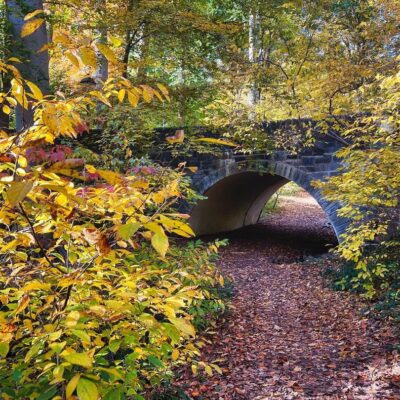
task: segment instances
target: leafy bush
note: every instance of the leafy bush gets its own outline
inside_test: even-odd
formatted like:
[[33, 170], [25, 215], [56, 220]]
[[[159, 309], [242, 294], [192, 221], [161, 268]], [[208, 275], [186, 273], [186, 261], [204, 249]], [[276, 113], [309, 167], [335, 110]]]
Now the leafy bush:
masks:
[[349, 145], [344, 147], [336, 154], [342, 159], [345, 166], [339, 175], [332, 177], [325, 182], [320, 182], [315, 185], [321, 188], [326, 199], [340, 203], [339, 215], [351, 221], [351, 226], [343, 236], [338, 249], [341, 256], [353, 265], [356, 275], [351, 280], [352, 284], [368, 298], [379, 298], [399, 277], [397, 272], [400, 255], [399, 239], [400, 235], [399, 205], [400, 193], [400, 107], [400, 73], [387, 76], [377, 76], [374, 81], [363, 86], [359, 91], [370, 90], [376, 93], [370, 104], [370, 113], [361, 115], [344, 130], [343, 136]]
[[[46, 149], [60, 136], [75, 137], [85, 114], [100, 101], [110, 107], [114, 101], [124, 101], [120, 91], [138, 97], [149, 96], [150, 87], [134, 88], [125, 80], [109, 80], [102, 91], [94, 91], [86, 96], [69, 99], [44, 97], [34, 84], [23, 79], [15, 68], [2, 63], [0, 68], [12, 75], [11, 91], [2, 98], [7, 102], [2, 109], [7, 111], [16, 106], [34, 108], [34, 124], [20, 132], [12, 133], [1, 132], [0, 224], [0, 398], [5, 399], [76, 399], [82, 400], [109, 399], [142, 399], [144, 391], [170, 379], [173, 364], [194, 363], [202, 343], [196, 340], [193, 310], [205, 300], [217, 310], [222, 309], [222, 304], [211, 289], [224, 283], [209, 258], [217, 246], [192, 245], [189, 251], [170, 245], [168, 233], [189, 238], [194, 234], [185, 222], [186, 216], [176, 212], [173, 207], [184, 195], [187, 185], [181, 172], [160, 168], [140, 167], [126, 175], [86, 163], [85, 159], [71, 159], [69, 151], [62, 147], [50, 151], [53, 158], [34, 157], [28, 162], [32, 149]], [[212, 367], [201, 364], [207, 371]]]

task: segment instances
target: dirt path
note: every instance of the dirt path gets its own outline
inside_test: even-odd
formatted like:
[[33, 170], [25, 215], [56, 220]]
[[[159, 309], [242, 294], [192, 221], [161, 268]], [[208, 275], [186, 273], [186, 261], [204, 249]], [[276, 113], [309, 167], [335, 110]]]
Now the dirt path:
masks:
[[182, 374], [181, 383], [195, 399], [234, 400], [283, 399], [400, 399], [400, 364], [391, 350], [394, 339], [390, 329], [360, 315], [359, 310], [362, 305], [358, 299], [348, 294], [336, 292], [328, 288], [313, 257], [325, 252], [328, 244], [334, 243], [335, 239], [321, 210], [312, 202], [298, 202], [285, 198], [279, 213], [275, 214], [262, 224], [230, 234], [231, 245], [223, 251], [221, 268], [235, 280], [235, 294], [232, 302], [233, 308], [211, 344], [204, 349], [204, 359], [211, 362], [216, 360], [224, 372], [223, 376], [193, 378], [188, 371]]

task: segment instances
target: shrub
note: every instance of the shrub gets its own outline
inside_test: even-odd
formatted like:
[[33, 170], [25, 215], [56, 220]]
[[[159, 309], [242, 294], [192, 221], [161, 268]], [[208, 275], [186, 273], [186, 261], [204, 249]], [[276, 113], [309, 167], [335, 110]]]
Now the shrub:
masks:
[[[35, 123], [23, 131], [9, 134], [1, 132], [0, 223], [0, 398], [5, 399], [124, 399], [141, 399], [147, 388], [158, 385], [171, 377], [171, 366], [185, 362], [194, 362], [202, 343], [197, 341], [192, 308], [206, 300], [217, 307], [223, 307], [210, 289], [224, 283], [209, 258], [216, 247], [193, 246], [187, 252], [170, 245], [169, 233], [189, 238], [194, 234], [185, 222], [186, 216], [175, 212], [173, 205], [184, 196], [181, 188], [186, 186], [181, 172], [160, 168], [139, 168], [125, 175], [89, 164], [83, 159], [71, 159], [58, 154], [56, 159], [42, 157], [28, 162], [27, 158], [32, 148], [51, 145], [60, 136], [75, 137], [85, 113], [100, 100], [110, 107], [115, 98], [123, 101], [122, 91], [139, 97], [152, 88], [134, 88], [125, 80], [108, 80], [102, 92], [96, 91], [87, 96], [72, 99], [44, 98], [37, 87], [23, 79], [15, 68], [1, 63], [1, 68], [13, 76], [12, 89], [6, 94], [7, 110], [15, 106], [28, 107], [27, 94], [32, 100]], [[212, 367], [201, 364], [207, 370]]]

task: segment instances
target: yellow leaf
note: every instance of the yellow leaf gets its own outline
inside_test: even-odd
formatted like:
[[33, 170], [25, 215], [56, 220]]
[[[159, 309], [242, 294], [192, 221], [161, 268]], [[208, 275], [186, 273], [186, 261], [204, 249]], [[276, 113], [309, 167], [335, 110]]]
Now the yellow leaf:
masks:
[[33, 95], [35, 99], [40, 101], [41, 100], [43, 99], [43, 96], [42, 92], [38, 86], [32, 82], [28, 81], [26, 81], [26, 82], [28, 86], [32, 92]]
[[122, 178], [119, 174], [112, 171], [102, 170], [97, 170], [98, 174], [105, 180], [109, 183], [109, 184], [114, 185], [122, 183], [123, 179]]
[[126, 91], [125, 89], [120, 89], [122, 90], [119, 90], [118, 95], [118, 99], [120, 102], [124, 102], [123, 101], [125, 97]]
[[65, 159], [67, 160], [57, 162], [52, 165], [49, 170], [56, 171], [58, 171], [66, 169], [71, 169], [81, 167], [85, 164], [85, 160], [83, 159]]
[[21, 63], [21, 60], [16, 57], [11, 57], [6, 61], [9, 61], [15, 63]]
[[10, 97], [6, 97], [7, 100], [11, 105], [16, 106], [17, 106], [18, 103], [14, 98]]
[[117, 370], [119, 369], [113, 368], [109, 368], [99, 367], [98, 369], [106, 372], [110, 375], [112, 375], [119, 379], [123, 380], [123, 375]]
[[53, 41], [54, 43], [58, 43], [66, 47], [69, 47], [73, 45], [68, 35], [64, 33], [60, 32], [57, 32], [53, 37]]
[[80, 379], [81, 374], [75, 374], [68, 383], [66, 387], [66, 396], [67, 400], [71, 397], [77, 386]]
[[24, 361], [27, 362], [28, 362], [34, 357], [42, 350], [43, 346], [41, 342], [38, 342], [29, 348], [29, 350], [25, 356]]
[[179, 357], [180, 354], [178, 350], [176, 349], [175, 348], [172, 352], [172, 356], [171, 354], [172, 360], [176, 361]]
[[167, 251], [169, 246], [169, 242], [167, 236], [164, 234], [157, 233], [152, 236], [151, 243], [154, 249], [163, 257], [165, 257]]
[[184, 141], [185, 135], [184, 130], [181, 129], [176, 131], [174, 136], [170, 136], [165, 139], [170, 143], [181, 143]]
[[214, 364], [211, 364], [212, 366], [218, 374], [222, 375], [223, 373], [221, 369], [218, 365]]
[[[14, 98], [23, 108], [28, 109], [29, 105], [29, 104], [25, 95], [25, 90], [24, 86], [20, 80], [16, 79], [12, 79], [11, 84], [11, 89], [12, 95]], [[7, 96], [7, 99], [11, 102]]]
[[25, 168], [28, 166], [28, 162], [26, 158], [23, 156], [19, 155], [18, 159], [18, 163], [20, 167]]
[[158, 83], [156, 84], [158, 88], [167, 100], [170, 100], [168, 89], [162, 84]]
[[152, 88], [146, 85], [141, 85], [141, 86], [143, 89], [143, 98], [145, 101], [145, 102], [149, 103], [152, 101], [154, 94], [154, 92]]
[[39, 53], [49, 50], [51, 48], [50, 44], [47, 44], [43, 45], [38, 51], [37, 49], [37, 53]]
[[66, 361], [74, 365], [83, 366], [81, 367], [87, 368], [91, 368], [92, 366], [92, 360], [87, 353], [78, 353], [74, 352], [70, 353], [62, 352], [61, 355]]
[[77, 393], [79, 400], [97, 400], [99, 397], [98, 390], [96, 384], [92, 381], [87, 379], [81, 378], [83, 379], [80, 379], [77, 385]]
[[49, 290], [51, 287], [51, 285], [47, 283], [40, 282], [36, 280], [33, 280], [33, 281], [26, 284], [21, 290], [24, 292], [29, 292], [35, 290]]
[[75, 67], [79, 68], [80, 64], [79, 65], [79, 60], [71, 51], [67, 51], [65, 54], [65, 55]]
[[79, 51], [79, 56], [82, 62], [85, 66], [89, 66], [91, 67], [96, 68], [97, 64], [96, 54], [94, 50], [90, 47], [82, 47]]
[[208, 376], [212, 376], [213, 374], [212, 370], [210, 366], [206, 364], [204, 368], [205, 368], [205, 371]]
[[38, 29], [40, 28], [40, 26], [46, 21], [42, 18], [38, 18], [36, 19], [30, 20], [23, 25], [21, 32], [21, 37], [23, 38], [30, 35]]
[[186, 335], [194, 337], [196, 333], [194, 328], [192, 324], [184, 319], [180, 318], [172, 318], [170, 317], [169, 319], [171, 322], [178, 330]]
[[58, 365], [58, 366], [54, 368], [53, 372], [53, 376], [57, 379], [62, 379], [64, 372], [64, 367], [62, 365]]
[[165, 216], [161, 216], [160, 219], [161, 222], [164, 227], [175, 232], [182, 236], [187, 237], [193, 237], [196, 235], [195, 234], [191, 227], [187, 224], [181, 221], [171, 219]]
[[2, 109], [5, 114], [9, 115], [11, 112], [11, 110], [9, 106], [5, 104], [6, 105], [3, 105]]
[[7, 195], [7, 199], [11, 205], [13, 207], [14, 207], [19, 203], [24, 200], [24, 199], [28, 193], [32, 190], [33, 186], [33, 182], [27, 181], [28, 182], [21, 181], [23, 182], [13, 182], [8, 190], [6, 194]]
[[18, 303], [18, 305], [15, 311], [15, 314], [19, 314], [20, 313], [24, 310], [26, 309], [30, 302], [30, 297], [28, 294], [24, 294], [23, 296]]
[[90, 336], [89, 335], [86, 331], [78, 329], [74, 329], [73, 331], [72, 329], [72, 333], [76, 336], [81, 339], [82, 343], [86, 344], [90, 344], [91, 342]]
[[44, 10], [42, 9], [38, 9], [30, 13], [26, 14], [26, 16], [24, 18], [25, 21], [27, 21], [40, 14], [44, 13]]
[[114, 53], [107, 45], [100, 43], [96, 43], [96, 46], [99, 51], [105, 56], [107, 60], [114, 64], [118, 63], [118, 59], [116, 57]]
[[135, 93], [131, 92], [133, 91], [128, 91], [128, 100], [130, 104], [134, 107], [138, 107], [137, 106], [139, 102], [139, 96]]
[[112, 107], [111, 103], [109, 101], [101, 92], [97, 91], [91, 91], [90, 94], [98, 99], [105, 104], [110, 107]]
[[80, 313], [77, 311], [71, 311], [67, 316], [65, 320], [65, 325], [68, 327], [72, 327], [76, 326], [80, 318]]
[[49, 344], [49, 348], [55, 352], [57, 354], [61, 353], [61, 352], [66, 345], [67, 342], [65, 341], [63, 342], [57, 342]]
[[109, 38], [112, 44], [116, 47], [120, 47], [122, 45], [123, 41], [121, 39], [114, 36], [110, 36]]
[[93, 174], [96, 173], [97, 169], [93, 166], [89, 164], [86, 164], [85, 167], [88, 172]]
[[145, 224], [144, 227], [149, 230], [156, 234], [162, 235], [166, 235], [165, 234], [164, 230], [160, 224], [153, 222], [149, 222]]
[[223, 145], [234, 147], [238, 147], [236, 146], [238, 145], [233, 142], [220, 139], [212, 138], [200, 138], [195, 141], [210, 143], [210, 144], [214, 144]]

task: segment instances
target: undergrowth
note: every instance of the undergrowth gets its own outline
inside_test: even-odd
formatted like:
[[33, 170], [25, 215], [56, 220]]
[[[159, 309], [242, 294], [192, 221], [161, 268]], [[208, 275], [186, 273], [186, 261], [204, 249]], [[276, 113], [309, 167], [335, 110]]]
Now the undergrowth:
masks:
[[[334, 290], [351, 292], [361, 296], [370, 300], [365, 310], [369, 315], [376, 319], [390, 321], [400, 328], [400, 265], [398, 261], [394, 259], [388, 259], [387, 255], [381, 255], [367, 267], [375, 272], [378, 271], [373, 280], [368, 282], [360, 281], [360, 271], [355, 267], [354, 263], [341, 261], [337, 258], [333, 264], [323, 270], [323, 276], [328, 279], [330, 285]], [[368, 295], [368, 291], [364, 289], [367, 284], [373, 286], [375, 295], [370, 299]]]

